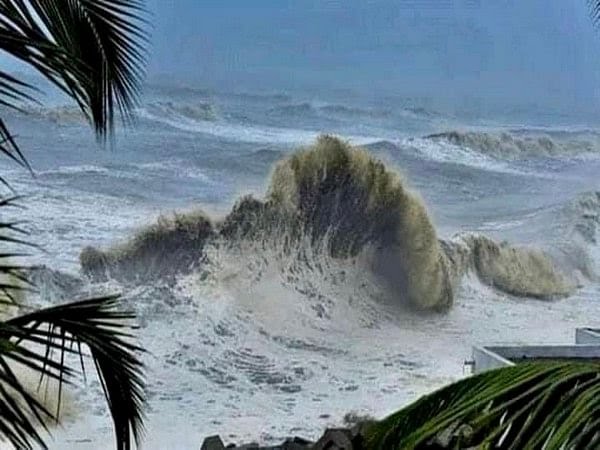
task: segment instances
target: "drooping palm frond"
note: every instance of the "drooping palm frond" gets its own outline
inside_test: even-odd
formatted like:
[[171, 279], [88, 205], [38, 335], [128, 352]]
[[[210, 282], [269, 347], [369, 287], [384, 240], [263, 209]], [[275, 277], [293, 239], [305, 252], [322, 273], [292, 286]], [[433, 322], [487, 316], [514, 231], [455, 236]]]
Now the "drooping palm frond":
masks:
[[[128, 450], [134, 442], [139, 443], [143, 426], [143, 412], [145, 402], [143, 368], [138, 356], [141, 349], [132, 343], [131, 326], [132, 313], [120, 309], [117, 297], [102, 297], [35, 311], [0, 323], [0, 441], [6, 439], [16, 448], [33, 448], [33, 443], [46, 449], [44, 441], [38, 430], [47, 428], [47, 424], [59, 418], [62, 384], [72, 382], [77, 367], [72, 367], [74, 354], [80, 361], [83, 370], [83, 352], [88, 350], [104, 391], [115, 429], [117, 449]], [[0, 218], [0, 243], [5, 251], [0, 252], [0, 308], [19, 305], [18, 297], [21, 292], [34, 289], [27, 276], [28, 267], [17, 262], [20, 258], [27, 255], [19, 250], [33, 246], [27, 242], [26, 232], [19, 224]], [[20, 364], [44, 377], [58, 381], [58, 407], [56, 411], [48, 410], [20, 381], [14, 370], [14, 364]], [[18, 197], [0, 199], [0, 214], [7, 208], [18, 206]]]
[[[7, 440], [16, 448], [32, 448], [33, 444], [46, 448], [38, 427], [46, 428], [48, 421], [58, 418], [63, 383], [71, 382], [74, 372], [68, 354], [78, 355], [84, 370], [82, 349], [88, 349], [101, 382], [115, 427], [117, 448], [127, 450], [141, 439], [144, 398], [143, 369], [137, 355], [141, 349], [132, 343], [128, 328], [133, 315], [119, 310], [116, 297], [104, 297], [40, 310], [0, 323], [0, 440]], [[0, 49], [33, 68], [73, 99], [94, 127], [97, 136], [103, 139], [112, 134], [117, 112], [126, 123], [138, 98], [145, 56], [142, 44], [146, 43], [142, 0], [0, 0]], [[14, 261], [25, 255], [20, 248], [31, 244], [17, 236], [25, 233], [19, 224], [0, 218], [0, 307], [17, 304], [17, 295], [28, 288], [27, 267]], [[14, 371], [13, 364], [20, 364], [58, 382], [58, 411], [50, 411], [25, 389]], [[21, 103], [35, 101], [36, 88], [0, 68], [0, 108], [20, 109]], [[0, 152], [22, 166], [30, 167], [5, 123], [0, 117]], [[16, 197], [0, 198], [0, 211], [15, 204]], [[0, 182], [10, 187], [1, 175]]]
[[[117, 449], [130, 450], [133, 441], [139, 444], [143, 427], [144, 385], [142, 364], [136, 355], [142, 349], [131, 342], [130, 326], [127, 321], [134, 318], [133, 314], [119, 310], [117, 297], [104, 297], [43, 309], [0, 323], [0, 431], [16, 448], [31, 448], [31, 440], [44, 447], [44, 442], [36, 430], [34, 421], [45, 428], [48, 421], [58, 417], [59, 411], [49, 411], [24, 389], [7, 362], [12, 360], [59, 382], [59, 399], [63, 383], [72, 381], [75, 369], [67, 364], [67, 355], [74, 354], [80, 358], [83, 370], [83, 348], [87, 347], [102, 385], [115, 427]], [[30, 412], [30, 417], [15, 405], [15, 397], [19, 397]]]
[[543, 448], [547, 450], [572, 449], [600, 449], [600, 363], [535, 362], [488, 372], [460, 381], [423, 398], [369, 428], [366, 438], [368, 449], [386, 450], [397, 449], [463, 449], [467, 448], [531, 450]]
[[[92, 123], [98, 136], [103, 137], [112, 131], [114, 124], [115, 112], [119, 112], [124, 120], [128, 120], [138, 97], [145, 59], [143, 45], [146, 41], [142, 0], [2, 0], [0, 4], [0, 49], [34, 68], [76, 101], [83, 112]], [[31, 98], [32, 86], [0, 70], [0, 105], [18, 108], [18, 102]], [[4, 154], [11, 148], [3, 147]]]
[[[27, 279], [27, 271], [29, 268], [17, 262], [23, 258], [30, 255], [22, 249], [32, 249], [37, 247], [33, 244], [26, 241], [28, 233], [21, 227], [22, 223], [7, 220], [0, 216], [0, 243], [3, 247], [0, 251], [0, 310], [9, 306], [19, 306], [18, 294], [24, 291], [30, 290], [30, 284]], [[0, 197], [0, 215], [10, 208], [20, 208], [19, 202], [20, 197], [16, 196], [9, 197]]]
[[[4, 121], [0, 117], [0, 153], [8, 157], [19, 165], [31, 170], [29, 164], [19, 148], [14, 138], [8, 129]], [[0, 183], [12, 190], [7, 180], [0, 174]]]

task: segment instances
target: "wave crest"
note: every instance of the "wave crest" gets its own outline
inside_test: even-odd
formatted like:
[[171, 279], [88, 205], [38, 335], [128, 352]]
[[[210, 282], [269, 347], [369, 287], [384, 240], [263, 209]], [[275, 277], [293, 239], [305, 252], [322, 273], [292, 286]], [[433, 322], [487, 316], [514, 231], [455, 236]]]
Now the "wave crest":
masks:
[[86, 120], [85, 116], [78, 106], [60, 105], [62, 106], [51, 106], [47, 107], [37, 106], [25, 106], [21, 108], [25, 115], [38, 119], [50, 121], [57, 124], [62, 124], [81, 123]]
[[213, 104], [206, 102], [196, 102], [192, 104], [184, 103], [177, 103], [169, 101], [164, 102], [153, 102], [145, 106], [144, 112], [152, 117], [158, 117], [164, 119], [175, 119], [182, 118], [197, 121], [214, 121], [218, 119], [218, 115], [216, 109]]
[[101, 251], [93, 247], [87, 247], [80, 253], [80, 263], [84, 274], [97, 281], [103, 281], [112, 278], [122, 281], [129, 281], [144, 282], [180, 272], [188, 272], [196, 268], [205, 245], [213, 232], [213, 224], [202, 211], [185, 214], [176, 214], [173, 218], [161, 217], [156, 224], [151, 225], [141, 230], [130, 240], [107, 251]]
[[600, 150], [596, 140], [584, 135], [566, 136], [561, 138], [544, 133], [530, 132], [517, 135], [506, 132], [449, 131], [428, 135], [425, 139], [444, 142], [454, 145], [467, 148], [499, 159], [520, 159], [530, 157], [552, 157], [596, 153]]
[[[183, 273], [204, 271], [206, 249], [217, 247], [237, 249], [236, 263], [244, 265], [244, 258], [261, 259], [260, 254], [280, 254], [294, 261], [283, 278], [297, 281], [299, 272], [324, 272], [327, 260], [360, 268], [357, 272], [385, 287], [386, 297], [418, 309], [443, 310], [451, 306], [461, 280], [467, 272], [474, 272], [483, 283], [512, 295], [545, 299], [569, 295], [576, 288], [549, 255], [537, 250], [495, 242], [483, 236], [467, 235], [441, 241], [421, 199], [408, 189], [404, 180], [366, 152], [331, 136], [321, 136], [313, 146], [302, 149], [278, 163], [274, 169], [266, 198], [262, 200], [247, 196], [239, 200], [228, 215], [221, 220], [213, 221], [200, 212], [176, 215], [173, 219], [160, 219], [158, 223], [143, 230], [130, 241], [107, 251], [88, 248], [81, 253], [82, 270], [90, 277], [102, 279], [111, 276], [120, 280], [141, 281]], [[268, 265], [272, 256], [265, 256], [259, 265]]]
[[575, 285], [556, 265], [551, 256], [537, 249], [511, 245], [506, 242], [498, 243], [484, 236], [478, 235], [468, 235], [460, 238], [456, 241], [454, 246], [449, 245], [444, 247], [454, 255], [453, 260], [457, 263], [455, 271], [458, 275], [472, 269], [482, 283], [514, 296], [542, 299], [550, 299], [567, 296], [573, 293], [575, 289]]

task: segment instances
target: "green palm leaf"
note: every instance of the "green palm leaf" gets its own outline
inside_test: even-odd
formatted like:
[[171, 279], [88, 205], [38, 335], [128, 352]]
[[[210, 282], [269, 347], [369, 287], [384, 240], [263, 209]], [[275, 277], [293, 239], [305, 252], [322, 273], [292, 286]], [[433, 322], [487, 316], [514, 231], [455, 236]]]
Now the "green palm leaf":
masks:
[[544, 449], [548, 450], [597, 448], [600, 443], [600, 365], [596, 363], [563, 363], [537, 362], [491, 371], [466, 379], [426, 396], [404, 409], [373, 425], [367, 432], [367, 449], [461, 449], [466, 448], [489, 449]]
[[[59, 398], [63, 383], [71, 381], [75, 370], [65, 364], [66, 354], [76, 354], [83, 360], [82, 345], [88, 348], [101, 382], [114, 423], [118, 449], [130, 449], [132, 440], [139, 444], [143, 427], [144, 386], [142, 365], [136, 355], [142, 350], [131, 342], [130, 326], [125, 322], [134, 318], [133, 314], [119, 310], [117, 297], [104, 297], [43, 309], [0, 323], [0, 342], [11, 344], [0, 347], [0, 375], [0, 383], [11, 387], [12, 391], [20, 395], [39, 424], [45, 426], [47, 420], [57, 418], [60, 410], [54, 412], [48, 411], [38, 403], [22, 388], [6, 362], [10, 360], [23, 365], [59, 382]], [[38, 444], [44, 445], [30, 420], [23, 419], [23, 412], [15, 424], [15, 416], [0, 417], [0, 431], [12, 428], [19, 431], [18, 436], [31, 435]], [[11, 395], [3, 396], [0, 390], [0, 410], [10, 404]], [[13, 444], [19, 444], [18, 449], [25, 446], [22, 441], [16, 442], [7, 435]], [[35, 352], [30, 348], [43, 348], [44, 352]]]
[[[130, 449], [133, 442], [140, 443], [143, 426], [143, 411], [145, 406], [143, 368], [138, 356], [142, 349], [132, 343], [131, 335], [133, 314], [120, 309], [118, 297], [110, 296], [61, 305], [35, 311], [0, 322], [0, 440], [7, 439], [15, 448], [33, 448], [33, 444], [46, 448], [38, 429], [46, 429], [50, 422], [58, 420], [63, 383], [73, 383], [76, 370], [66, 362], [74, 359], [66, 356], [72, 354], [79, 358], [84, 373], [84, 353], [87, 348], [102, 385], [115, 428], [117, 446], [119, 450]], [[14, 252], [0, 253], [0, 307], [18, 306], [18, 294], [25, 290], [35, 290], [27, 278], [28, 267], [15, 262], [27, 254]], [[58, 381], [58, 406], [56, 411], [50, 411], [30, 392], [22, 385], [14, 371], [15, 364], [40, 373], [41, 377]], [[19, 224], [0, 220], [0, 243], [5, 247], [21, 248], [34, 247], [26, 242], [26, 234]], [[16, 206], [17, 197], [0, 200], [0, 212], [7, 208]]]
[[[130, 112], [137, 102], [145, 59], [143, 45], [146, 41], [143, 15], [143, 2], [139, 0], [12, 0], [0, 2], [0, 49], [34, 68], [75, 100], [94, 126], [98, 136], [105, 136], [113, 130], [115, 111], [119, 112], [126, 122], [131, 118]], [[18, 107], [18, 101], [30, 98], [31, 86], [12, 77], [4, 71], [0, 71], [0, 99], [5, 106]]]
[[[83, 371], [84, 351], [88, 350], [103, 388], [115, 427], [117, 449], [128, 449], [140, 440], [143, 427], [144, 387], [143, 368], [137, 355], [141, 349], [132, 343], [130, 320], [133, 314], [119, 310], [117, 297], [103, 297], [35, 311], [0, 323], [0, 440], [7, 440], [16, 448], [46, 447], [39, 428], [47, 429], [48, 422], [59, 419], [62, 384], [72, 382], [76, 370], [69, 365], [69, 354], [79, 355]], [[75, 101], [93, 126], [98, 137], [104, 139], [113, 133], [116, 114], [126, 123], [131, 120], [131, 111], [137, 103], [145, 58], [143, 46], [146, 42], [142, 12], [143, 2], [139, 0], [0, 0], [0, 49], [36, 70]], [[18, 222], [9, 222], [0, 218], [0, 243], [5, 250], [0, 252], [0, 307], [19, 305], [19, 292], [33, 289], [27, 278], [28, 267], [18, 262], [26, 254], [21, 248], [34, 246], [28, 243], [26, 234]], [[40, 373], [42, 378], [57, 380], [59, 386], [57, 411], [50, 411], [23, 386], [14, 370], [16, 364]], [[0, 69], [0, 108], [19, 109], [24, 102], [35, 102], [37, 88]], [[4, 121], [0, 117], [0, 152], [30, 171], [29, 165]], [[18, 197], [0, 198], [0, 210], [16, 206]], [[1, 175], [0, 182], [10, 187]]]
[[599, 26], [600, 24], [600, 1], [598, 0], [587, 0], [587, 3], [590, 15], [593, 22], [594, 26]]

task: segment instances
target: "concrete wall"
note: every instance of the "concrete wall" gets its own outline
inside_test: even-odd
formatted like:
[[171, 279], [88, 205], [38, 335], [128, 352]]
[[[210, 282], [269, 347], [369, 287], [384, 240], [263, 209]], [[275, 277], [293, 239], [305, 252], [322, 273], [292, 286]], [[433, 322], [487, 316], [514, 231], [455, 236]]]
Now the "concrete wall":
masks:
[[473, 347], [473, 360], [472, 373], [478, 373], [489, 370], [514, 365], [512, 362], [504, 358], [497, 353], [491, 350], [487, 347]]
[[596, 345], [559, 345], [537, 346], [495, 346], [473, 347], [473, 373], [478, 373], [492, 369], [514, 365], [516, 363], [529, 361], [535, 359], [600, 359], [600, 342]]
[[600, 345], [600, 329], [578, 328], [576, 331], [576, 344]]

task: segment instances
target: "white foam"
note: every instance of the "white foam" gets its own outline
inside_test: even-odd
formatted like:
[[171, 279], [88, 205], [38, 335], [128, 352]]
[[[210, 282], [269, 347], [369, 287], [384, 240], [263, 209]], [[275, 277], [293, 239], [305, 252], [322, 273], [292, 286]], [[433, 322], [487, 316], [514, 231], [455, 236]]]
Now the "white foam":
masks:
[[522, 168], [518, 169], [507, 162], [501, 161], [491, 157], [464, 147], [441, 141], [435, 141], [428, 139], [409, 138], [399, 142], [399, 145], [407, 146], [416, 150], [419, 154], [428, 159], [435, 161], [463, 164], [464, 165], [482, 168], [487, 170], [508, 173], [517, 173], [521, 174], [526, 173]]
[[[221, 122], [217, 122], [193, 120], [185, 117], [162, 117], [154, 115], [145, 110], [140, 110], [139, 115], [146, 119], [160, 122], [181, 130], [205, 134], [245, 142], [254, 143], [301, 144], [306, 144], [312, 142], [321, 134], [327, 131], [314, 131], [285, 128], [250, 126]], [[382, 138], [365, 136], [348, 136], [347, 139], [354, 144], [363, 145], [376, 142]]]

